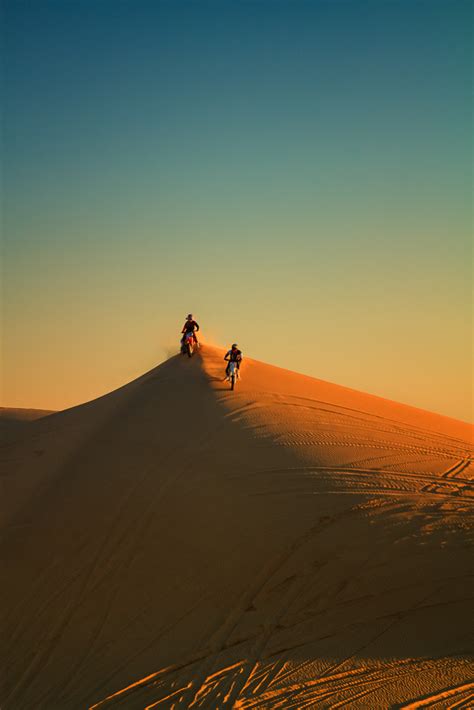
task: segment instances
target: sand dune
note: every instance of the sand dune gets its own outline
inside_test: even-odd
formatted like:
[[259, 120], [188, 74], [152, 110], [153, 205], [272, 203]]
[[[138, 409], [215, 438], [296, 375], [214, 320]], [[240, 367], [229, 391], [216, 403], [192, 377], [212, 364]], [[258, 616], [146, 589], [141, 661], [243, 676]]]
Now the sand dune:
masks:
[[0, 435], [3, 441], [17, 436], [27, 432], [29, 423], [36, 420], [47, 416], [53, 412], [49, 410], [44, 410], [17, 408], [0, 407]]
[[249, 360], [234, 394], [222, 380], [223, 351], [206, 345], [193, 360], [177, 356], [116, 392], [85, 405], [30, 423], [28, 436], [2, 446], [3, 517], [1, 558], [6, 570], [2, 604], [7, 611], [5, 634], [7, 665], [1, 703], [3, 710], [145, 708], [466, 708], [474, 706], [472, 522], [473, 499], [472, 428], [463, 423]]

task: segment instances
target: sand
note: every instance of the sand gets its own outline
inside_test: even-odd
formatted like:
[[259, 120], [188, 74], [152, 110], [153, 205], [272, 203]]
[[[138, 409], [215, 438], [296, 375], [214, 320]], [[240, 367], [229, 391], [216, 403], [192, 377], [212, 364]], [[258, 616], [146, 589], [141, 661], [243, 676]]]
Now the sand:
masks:
[[145, 708], [466, 708], [474, 706], [473, 579], [473, 499], [472, 428], [467, 424], [246, 359], [236, 391], [223, 382], [223, 350], [206, 344], [192, 360], [178, 355], [120, 390], [87, 404], [28, 423], [28, 434], [3, 443], [1, 557], [4, 573], [2, 608], [7, 609], [3, 638], [7, 662], [1, 698], [2, 710]]
[[54, 412], [50, 410], [42, 410], [34, 409], [14, 408], [0, 407], [0, 436], [2, 441], [9, 439], [16, 438], [24, 433], [28, 432], [28, 426], [30, 422], [46, 416]]

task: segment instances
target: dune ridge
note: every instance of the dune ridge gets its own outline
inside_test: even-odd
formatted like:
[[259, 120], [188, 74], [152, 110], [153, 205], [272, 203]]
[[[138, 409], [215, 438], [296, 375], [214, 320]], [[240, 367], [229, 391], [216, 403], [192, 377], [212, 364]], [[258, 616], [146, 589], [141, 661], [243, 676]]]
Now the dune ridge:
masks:
[[270, 708], [405, 707], [468, 708], [474, 697], [472, 526], [473, 492], [472, 427], [461, 422], [246, 359], [235, 393], [223, 381], [223, 350], [206, 344], [193, 359], [176, 356], [119, 390], [87, 404], [30, 423], [28, 436], [2, 446], [3, 513], [1, 555], [8, 572], [4, 586], [5, 638], [8, 656], [1, 706], [9, 710], [27, 708]]
[[20, 408], [6, 407], [0, 407], [0, 420], [15, 421], [33, 421], [37, 419], [42, 418], [55, 412], [52, 410]]

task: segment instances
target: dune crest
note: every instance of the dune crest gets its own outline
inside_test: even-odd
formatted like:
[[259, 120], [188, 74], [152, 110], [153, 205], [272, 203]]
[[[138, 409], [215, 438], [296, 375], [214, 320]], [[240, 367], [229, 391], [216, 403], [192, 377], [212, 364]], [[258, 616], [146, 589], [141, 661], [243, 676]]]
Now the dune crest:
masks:
[[8, 571], [4, 587], [8, 664], [1, 703], [5, 710], [101, 708], [295, 708], [468, 708], [473, 700], [472, 589], [473, 492], [472, 427], [464, 423], [246, 359], [234, 393], [223, 380], [223, 350], [206, 344], [193, 359], [176, 356], [125, 387], [95, 401], [30, 423], [28, 435], [5, 445], [2, 452], [4, 515], [0, 553]]

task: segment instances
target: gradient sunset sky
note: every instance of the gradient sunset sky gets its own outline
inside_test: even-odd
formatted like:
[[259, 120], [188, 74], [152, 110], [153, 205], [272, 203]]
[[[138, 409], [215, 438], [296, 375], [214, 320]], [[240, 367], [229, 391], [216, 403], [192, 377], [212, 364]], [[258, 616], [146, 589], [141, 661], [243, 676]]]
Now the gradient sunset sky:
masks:
[[84, 0], [3, 1], [4, 61], [2, 300], [3, 406], [59, 409], [82, 402], [120, 386], [175, 353], [184, 316], [192, 311], [208, 338], [225, 346], [236, 340], [246, 355], [323, 379], [466, 420], [471, 420], [471, 119], [471, 6], [470, 0], [253, 0], [230, 1]]

